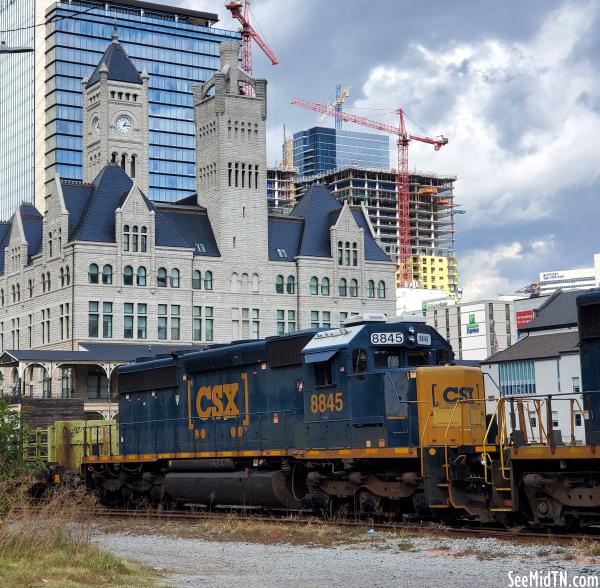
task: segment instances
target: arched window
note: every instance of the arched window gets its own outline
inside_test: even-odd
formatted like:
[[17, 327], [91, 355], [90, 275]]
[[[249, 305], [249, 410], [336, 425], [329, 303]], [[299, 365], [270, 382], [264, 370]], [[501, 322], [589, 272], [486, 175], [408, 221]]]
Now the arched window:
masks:
[[117, 153], [115, 152], [113, 152], [111, 156], [111, 163], [115, 164], [117, 160]]
[[319, 282], [317, 277], [313, 276], [310, 280], [309, 285], [309, 291], [310, 295], [318, 295], [319, 291]]
[[140, 245], [140, 251], [143, 252], [147, 252], [147, 229], [144, 225], [142, 228], [141, 226]]
[[157, 287], [161, 288], [162, 287], [167, 287], [167, 273], [166, 269], [161, 267], [157, 271]]
[[178, 269], [174, 268], [171, 270], [170, 281], [170, 286], [173, 288], [179, 288], [180, 286], [180, 273]]
[[122, 154], [121, 157], [121, 167], [124, 172], [126, 169], [126, 154]]
[[358, 260], [357, 243], [353, 243], [352, 246], [352, 263], [353, 267], [358, 265]]
[[125, 251], [129, 251], [130, 247], [130, 226], [128, 225], [124, 225], [123, 232], [123, 250]]
[[12, 286], [12, 302], [15, 303], [16, 301], [16, 288], [14, 284]]
[[349, 266], [351, 265], [350, 254], [350, 242], [346, 242], [345, 245], [345, 256], [344, 254], [345, 260], [345, 265]]
[[[46, 275], [44, 272], [42, 275], [42, 291], [45, 292], [46, 292]], [[4, 293], [2, 293], [3, 295], [3, 300], [4, 298]], [[3, 303], [4, 305], [4, 302]]]
[[252, 277], [252, 281], [251, 285], [253, 293], [254, 292], [258, 292], [259, 290], [259, 275], [257, 274], [253, 274]]
[[384, 281], [380, 281], [378, 285], [378, 298], [385, 298], [386, 296], [386, 286]]
[[325, 277], [324, 277], [321, 282], [321, 294], [325, 296], [329, 296], [330, 294], [330, 282], [329, 278]]
[[65, 275], [64, 268], [61, 267], [60, 270], [60, 279], [61, 287], [64, 287], [65, 283]]
[[70, 284], [70, 267], [68, 266], [66, 266], [66, 283], [68, 287]]
[[213, 275], [211, 271], [206, 271], [204, 274], [204, 286], [205, 290], [212, 290], [213, 288]]
[[16, 288], [16, 292], [17, 302], [20, 302], [20, 284], [17, 284]]
[[0, 302], [1, 306], [4, 306], [5, 302], [5, 298], [4, 289], [1, 289], [0, 292]]
[[131, 159], [130, 168], [131, 172], [130, 176], [133, 180], [136, 176], [136, 156], [134, 155], [132, 155]]
[[277, 275], [276, 280], [276, 293], [279, 294], [283, 294], [284, 292], [284, 277], [281, 275]]
[[240, 289], [240, 283], [239, 276], [237, 272], [233, 272], [231, 276], [230, 283], [230, 290], [233, 292], [238, 292]]
[[242, 291], [248, 291], [249, 287], [249, 277], [247, 273], [243, 273], [241, 279], [241, 287]]
[[343, 265], [343, 243], [342, 241], [338, 241], [337, 253], [338, 265]]
[[339, 288], [339, 296], [347, 296], [347, 284], [346, 279], [342, 278], [340, 278], [339, 283], [338, 290]]
[[47, 290], [50, 291], [51, 289], [51, 276], [49, 272], [46, 273]]
[[137, 286], [146, 286], [146, 275], [147, 275], [145, 267], [142, 266], [138, 268], [136, 280]]
[[89, 265], [88, 278], [89, 283], [94, 284], [98, 284], [99, 282], [99, 269], [97, 264], [93, 263]]
[[349, 295], [352, 297], [357, 297], [358, 295], [358, 283], [356, 279], [352, 279], [350, 282], [349, 291]]
[[33, 290], [34, 288], [32, 279], [29, 279], [28, 283], [29, 289], [29, 297], [32, 298], [33, 296]]
[[53, 236], [51, 231], [48, 236], [49, 253], [49, 257], [52, 258], [53, 256]]
[[295, 292], [295, 280], [294, 276], [289, 275], [287, 279], [286, 286], [286, 292], [289, 294], [294, 294]]
[[108, 264], [107, 264], [103, 266], [102, 277], [102, 283], [106, 285], [111, 285], [113, 282], [113, 277], [112, 272], [113, 274], [112, 266]]
[[123, 281], [124, 285], [129, 286], [133, 285], [133, 269], [131, 266], [127, 266], [124, 268], [123, 275]]
[[132, 231], [132, 249], [133, 253], [138, 251], [138, 243], [139, 239], [138, 230], [138, 226], [133, 226]]
[[194, 270], [193, 275], [192, 281], [192, 285], [193, 289], [201, 289], [202, 280], [201, 279], [201, 272], [198, 270]]
[[375, 296], [375, 284], [373, 280], [369, 280], [367, 283], [367, 297], [370, 298], [374, 298]]

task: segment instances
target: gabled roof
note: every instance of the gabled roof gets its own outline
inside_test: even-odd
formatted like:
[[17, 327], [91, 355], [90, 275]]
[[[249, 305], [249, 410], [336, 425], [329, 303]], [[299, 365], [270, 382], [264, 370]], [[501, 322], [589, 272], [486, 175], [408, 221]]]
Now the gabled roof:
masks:
[[68, 181], [61, 182], [63, 192], [64, 202], [69, 214], [69, 240], [73, 239], [74, 233], [80, 222], [89, 200], [94, 190], [94, 186], [90, 184], [73, 183]]
[[518, 341], [513, 345], [504, 350], [494, 354], [482, 362], [482, 364], [488, 364], [512, 361], [540, 359], [557, 357], [566, 353], [577, 353], [579, 337], [578, 330], [559, 333], [530, 335], [523, 338]]
[[[336, 224], [343, 208], [342, 204], [323, 186], [318, 184], [311, 186], [299, 203], [294, 208], [288, 218], [272, 216], [269, 220], [269, 259], [277, 261], [284, 261], [277, 254], [276, 248], [285, 248], [288, 256], [288, 261], [295, 256], [331, 257], [330, 228]], [[352, 209], [352, 214], [358, 226], [363, 229], [365, 258], [369, 261], [390, 261], [390, 259], [373, 238], [370, 227], [362, 209]], [[299, 227], [288, 223], [292, 220], [303, 220], [301, 234]], [[281, 247], [275, 242], [288, 244]], [[284, 234], [289, 230], [290, 234]]]
[[576, 297], [583, 292], [580, 290], [566, 291], [558, 290], [547, 299], [537, 310], [535, 318], [523, 327], [519, 332], [529, 332], [543, 330], [569, 327], [573, 327], [577, 325], [577, 316]]
[[11, 225], [12, 221], [7, 222], [0, 222], [0, 273], [4, 273], [5, 259], [5, 250], [8, 244], [10, 236]]
[[100, 80], [100, 73], [107, 70], [109, 80], [143, 85], [140, 74], [131, 60], [119, 42], [116, 34], [113, 34], [113, 41], [108, 47], [98, 65], [87, 82], [86, 87], [90, 87]]
[[321, 257], [331, 257], [329, 229], [334, 223], [331, 213], [341, 211], [342, 206], [328, 190], [323, 185], [315, 185], [308, 190], [301, 200], [294, 208], [289, 217], [304, 218], [304, 229], [299, 252], [295, 255]]
[[[117, 164], [107, 164], [92, 183], [85, 208], [81, 210], [81, 202], [77, 202], [75, 214], [79, 213], [80, 219], [71, 236], [71, 240], [115, 243], [115, 212], [131, 189], [133, 182]], [[66, 182], [63, 186], [63, 193], [65, 200], [65, 204], [70, 213], [69, 203], [75, 201], [77, 194], [72, 192], [73, 185]], [[84, 197], [86, 192], [81, 190], [78, 197]]]
[[30, 204], [22, 204], [19, 209], [25, 238], [28, 244], [28, 256], [29, 258], [41, 252], [43, 228], [43, 216], [35, 207]]

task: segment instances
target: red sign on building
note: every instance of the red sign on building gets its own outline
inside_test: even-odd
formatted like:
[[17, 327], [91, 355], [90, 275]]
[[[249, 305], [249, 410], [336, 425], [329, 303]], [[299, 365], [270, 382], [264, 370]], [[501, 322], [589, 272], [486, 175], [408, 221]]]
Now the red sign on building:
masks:
[[527, 310], [523, 311], [516, 312], [516, 319], [517, 329], [521, 329], [534, 318], [534, 310]]

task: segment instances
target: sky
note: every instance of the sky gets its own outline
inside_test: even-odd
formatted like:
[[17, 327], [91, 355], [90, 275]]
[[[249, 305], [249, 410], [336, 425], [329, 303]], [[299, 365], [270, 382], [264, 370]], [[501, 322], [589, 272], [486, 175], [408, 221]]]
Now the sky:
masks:
[[[457, 216], [456, 237], [463, 300], [475, 300], [510, 293], [536, 280], [539, 272], [593, 266], [593, 254], [600, 250], [600, 0], [466, 0], [418, 2], [399, 0], [253, 0], [251, 7], [255, 22], [281, 63], [273, 67], [258, 47], [254, 46], [254, 75], [269, 79], [268, 160], [271, 165], [280, 159], [284, 123], [288, 134], [317, 124], [318, 114], [289, 104], [294, 96], [321, 103], [333, 99], [337, 82], [352, 88], [344, 106], [347, 111], [397, 125], [393, 110], [400, 106], [409, 114], [408, 132], [447, 136], [450, 143], [437, 153], [428, 145], [412, 141], [409, 154], [410, 169], [456, 174], [455, 197], [467, 213]], [[174, 5], [219, 13], [221, 28], [238, 29], [222, 2], [210, 0], [170, 0]], [[391, 162], [395, 162], [395, 143], [391, 140]]]

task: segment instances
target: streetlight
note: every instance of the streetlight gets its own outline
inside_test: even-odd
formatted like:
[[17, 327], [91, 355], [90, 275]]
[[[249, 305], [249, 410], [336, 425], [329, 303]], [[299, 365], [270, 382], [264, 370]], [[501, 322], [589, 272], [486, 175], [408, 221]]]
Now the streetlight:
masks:
[[30, 47], [8, 47], [3, 40], [0, 44], [0, 54], [7, 53], [27, 53], [35, 51]]

